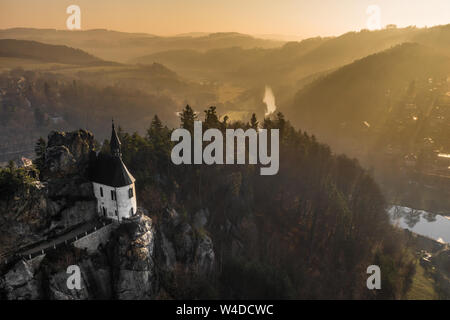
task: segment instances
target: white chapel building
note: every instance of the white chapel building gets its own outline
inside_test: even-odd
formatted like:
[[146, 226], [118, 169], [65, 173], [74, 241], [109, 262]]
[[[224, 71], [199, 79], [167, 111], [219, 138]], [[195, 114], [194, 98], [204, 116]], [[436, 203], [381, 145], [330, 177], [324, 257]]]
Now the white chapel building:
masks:
[[128, 170], [122, 160], [121, 148], [121, 144], [117, 134], [113, 122], [110, 144], [110, 154], [105, 154], [99, 153], [96, 158], [95, 164], [92, 171], [91, 177], [94, 193], [97, 200], [97, 208], [99, 215], [121, 222], [123, 218], [128, 218], [137, 213], [137, 206], [135, 188], [135, 179]]

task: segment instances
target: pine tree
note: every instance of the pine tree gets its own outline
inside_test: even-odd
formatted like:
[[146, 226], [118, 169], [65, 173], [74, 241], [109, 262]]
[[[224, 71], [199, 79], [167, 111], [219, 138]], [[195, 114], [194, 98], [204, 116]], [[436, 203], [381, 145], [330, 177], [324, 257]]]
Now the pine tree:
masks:
[[147, 131], [147, 140], [149, 144], [151, 157], [153, 157], [153, 160], [161, 167], [167, 167], [170, 159], [170, 151], [172, 147], [172, 143], [170, 139], [171, 131], [167, 126], [163, 125], [161, 121], [156, 114], [153, 119], [149, 129]]
[[156, 114], [152, 120], [151, 127], [151, 128], [157, 130], [161, 130], [163, 127], [162, 123], [158, 116]]
[[276, 116], [276, 121], [275, 119], [276, 125], [276, 126], [280, 131], [280, 137], [283, 137], [284, 135], [286, 125], [286, 121], [284, 115], [280, 112], [278, 112]]
[[180, 116], [181, 122], [181, 127], [193, 133], [194, 127], [194, 121], [196, 121], [198, 117], [196, 113], [189, 105], [186, 105], [185, 109], [182, 111]]
[[148, 128], [147, 131], [147, 140], [152, 144], [153, 148], [157, 150], [160, 149], [166, 149], [166, 144], [169, 144], [170, 136], [170, 131], [167, 126], [163, 126], [162, 122], [161, 121], [157, 115], [156, 114], [152, 120], [149, 130]]
[[205, 130], [209, 129], [210, 128], [220, 128], [220, 122], [217, 115], [216, 108], [215, 106], [211, 106], [210, 108], [204, 111], [205, 113], [205, 120], [204, 124]]
[[257, 114], [253, 113], [251, 118], [250, 127], [256, 130], [258, 129], [259, 123], [257, 120], [256, 115]]

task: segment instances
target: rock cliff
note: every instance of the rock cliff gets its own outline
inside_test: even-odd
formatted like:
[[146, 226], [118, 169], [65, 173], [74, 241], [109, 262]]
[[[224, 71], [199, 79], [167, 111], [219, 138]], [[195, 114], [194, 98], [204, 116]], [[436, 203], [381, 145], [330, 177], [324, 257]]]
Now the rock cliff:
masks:
[[[21, 259], [0, 267], [0, 299], [54, 299], [61, 300], [84, 299], [147, 299], [174, 298], [172, 287], [183, 285], [177, 282], [177, 272], [182, 269], [185, 273], [208, 278], [214, 268], [215, 256], [213, 242], [205, 228], [209, 214], [207, 209], [195, 213], [193, 222], [188, 222], [174, 209], [168, 209], [155, 223], [152, 219], [151, 214], [144, 209], [140, 209], [135, 217], [115, 226], [109, 234], [109, 238], [94, 250], [79, 249], [70, 244], [49, 251], [31, 260]], [[79, 225], [97, 219], [96, 204], [91, 184], [87, 177], [90, 160], [94, 151], [94, 138], [89, 132], [82, 130], [68, 133], [60, 132], [50, 132], [46, 149], [44, 166], [41, 175], [41, 180], [16, 193], [12, 201], [0, 202], [0, 229], [1, 252], [13, 251], [36, 242], [53, 239]], [[68, 267], [73, 265], [78, 266], [80, 271], [80, 289], [68, 289], [67, 280], [72, 275], [68, 271]]]

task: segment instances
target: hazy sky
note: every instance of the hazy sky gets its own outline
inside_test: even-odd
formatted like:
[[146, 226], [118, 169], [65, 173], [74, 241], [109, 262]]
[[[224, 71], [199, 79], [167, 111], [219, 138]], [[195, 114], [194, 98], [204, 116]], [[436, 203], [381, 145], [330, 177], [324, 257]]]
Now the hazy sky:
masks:
[[414, 25], [419, 26], [450, 23], [450, 0], [124, 0], [0, 0], [0, 28], [21, 27], [54, 28], [63, 30], [66, 26], [66, 8], [73, 3], [81, 7], [81, 29], [103, 28], [131, 32], [144, 32], [162, 35], [201, 31], [206, 32], [231, 31], [253, 34], [277, 34], [298, 35], [303, 37], [321, 35], [335, 35], [350, 31], [365, 28], [368, 17], [366, 13], [367, 6], [375, 4], [381, 8], [381, 25], [394, 23], [400, 26]]

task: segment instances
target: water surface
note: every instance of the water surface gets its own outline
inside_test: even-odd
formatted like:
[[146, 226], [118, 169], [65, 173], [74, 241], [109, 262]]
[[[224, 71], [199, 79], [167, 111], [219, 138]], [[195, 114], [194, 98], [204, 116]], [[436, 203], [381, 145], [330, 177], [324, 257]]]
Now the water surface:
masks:
[[400, 228], [407, 229], [413, 232], [433, 239], [443, 243], [450, 243], [450, 217], [447, 217], [421, 210], [418, 210], [406, 207], [396, 206], [392, 206], [388, 211], [390, 215], [392, 223]]

